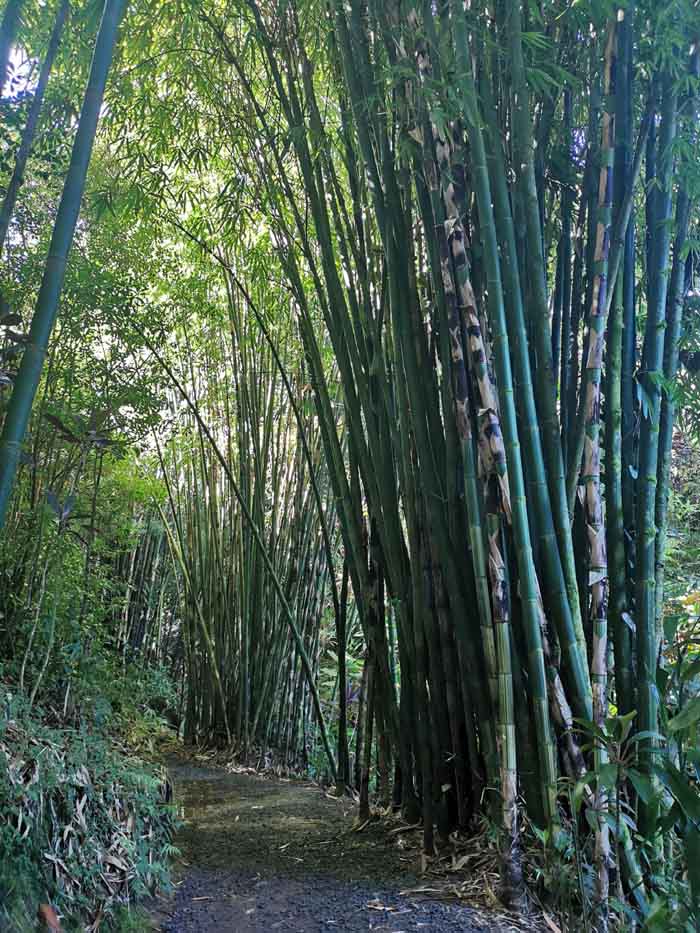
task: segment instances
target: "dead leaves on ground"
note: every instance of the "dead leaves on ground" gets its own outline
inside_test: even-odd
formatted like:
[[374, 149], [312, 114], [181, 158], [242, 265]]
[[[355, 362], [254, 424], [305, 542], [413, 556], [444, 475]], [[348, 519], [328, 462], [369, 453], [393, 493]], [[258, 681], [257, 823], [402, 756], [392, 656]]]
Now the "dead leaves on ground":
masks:
[[[397, 817], [382, 811], [381, 816], [387, 835], [403, 854], [403, 861], [408, 855], [422, 880], [421, 884], [400, 891], [401, 896], [409, 898], [421, 897], [454, 900], [469, 906], [476, 919], [490, 924], [489, 928], [504, 933], [527, 931], [531, 933], [562, 933], [551, 917], [534, 905], [531, 913], [526, 916], [514, 915], [503, 908], [498, 896], [500, 877], [498, 853], [484, 826], [466, 836], [454, 831], [433, 856], [427, 856], [422, 851], [422, 823], [406, 824], [401, 821], [396, 826]], [[356, 831], [365, 827], [371, 821], [365, 821]]]
[[23, 722], [8, 720], [0, 736], [0, 767], [5, 765], [7, 805], [0, 814], [0, 821], [15, 831], [27, 845], [42, 840], [41, 854], [47, 870], [47, 880], [54, 902], [69, 912], [75, 909], [84, 916], [87, 911], [86, 933], [97, 931], [114, 905], [130, 902], [137, 877], [140, 887], [157, 887], [155, 846], [168, 838], [172, 817], [168, 811], [153, 804], [149, 812], [140, 805], [139, 794], [157, 795], [155, 781], [148, 791], [123, 783], [124, 772], [115, 767], [105, 783], [105, 775], [94, 776], [85, 764], [78, 764], [62, 743], [51, 740], [50, 733], [32, 733]]

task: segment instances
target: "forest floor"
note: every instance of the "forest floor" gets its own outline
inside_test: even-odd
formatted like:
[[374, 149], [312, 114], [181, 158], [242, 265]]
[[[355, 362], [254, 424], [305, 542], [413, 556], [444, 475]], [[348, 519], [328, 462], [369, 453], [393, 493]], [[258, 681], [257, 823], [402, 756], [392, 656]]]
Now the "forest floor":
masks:
[[[165, 933], [206, 933], [210, 931], [306, 933], [337, 931], [382, 931], [386, 933], [507, 931], [525, 928], [497, 918], [497, 914], [433, 897], [417, 889], [430, 886], [418, 877], [415, 841], [403, 843], [400, 830], [389, 833], [385, 825], [371, 822], [359, 831], [353, 822], [357, 809], [352, 800], [329, 797], [320, 787], [302, 781], [265, 777], [240, 769], [239, 773], [195, 761], [176, 760], [168, 763], [183, 824], [175, 841], [181, 852], [174, 894], [159, 901], [150, 913], [154, 928]], [[539, 925], [529, 923], [531, 932]]]

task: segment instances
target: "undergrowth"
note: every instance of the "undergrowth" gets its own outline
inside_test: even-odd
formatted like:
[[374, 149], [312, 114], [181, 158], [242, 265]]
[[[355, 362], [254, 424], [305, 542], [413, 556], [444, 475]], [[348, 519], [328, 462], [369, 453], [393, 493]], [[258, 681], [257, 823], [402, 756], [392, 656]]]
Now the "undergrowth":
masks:
[[[169, 863], [175, 850], [171, 843], [175, 820], [173, 808], [167, 803], [167, 787], [163, 770], [157, 764], [144, 761], [142, 755], [154, 752], [158, 740], [168, 734], [162, 721], [149, 707], [135, 705], [122, 683], [113, 679], [101, 700], [110, 713], [96, 726], [94, 717], [73, 714], [69, 721], [59, 716], [51, 705], [30, 709], [26, 697], [6, 678], [0, 685], [0, 929], [20, 933], [33, 929], [38, 906], [46, 902], [56, 908], [64, 930], [144, 930], [143, 922], [129, 908], [140, 899], [169, 887]], [[121, 689], [122, 703], [115, 702], [116, 683]]]

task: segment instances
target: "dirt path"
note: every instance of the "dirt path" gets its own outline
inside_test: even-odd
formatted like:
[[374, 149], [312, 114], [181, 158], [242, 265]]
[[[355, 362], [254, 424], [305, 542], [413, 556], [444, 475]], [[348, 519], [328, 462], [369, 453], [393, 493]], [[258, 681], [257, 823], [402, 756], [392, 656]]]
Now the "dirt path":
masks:
[[415, 855], [403, 855], [396, 836], [387, 836], [386, 829], [370, 825], [360, 833], [351, 832], [355, 809], [351, 802], [327, 798], [319, 788], [311, 785], [177, 763], [170, 768], [177, 800], [185, 822], [176, 840], [183, 856], [175, 895], [160, 904], [152, 919], [161, 933], [207, 933], [211, 931], [309, 933], [337, 931], [383, 931], [387, 933], [496, 931], [504, 928], [486, 922], [468, 907], [398, 893], [420, 883], [410, 871]]

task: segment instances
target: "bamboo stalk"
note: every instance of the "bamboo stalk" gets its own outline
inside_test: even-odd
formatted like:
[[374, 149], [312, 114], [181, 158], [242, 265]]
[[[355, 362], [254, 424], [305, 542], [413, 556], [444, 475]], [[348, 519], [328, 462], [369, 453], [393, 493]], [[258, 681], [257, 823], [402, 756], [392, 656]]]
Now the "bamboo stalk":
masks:
[[116, 42], [118, 27], [125, 5], [125, 0], [106, 0], [95, 45], [94, 53], [69, 166], [55, 221], [45, 267], [26, 346], [18, 372], [15, 378], [0, 441], [0, 530], [3, 525], [13, 487], [22, 444], [47, 353], [48, 342], [55, 323], [69, 253], [77, 221], [108, 75]]

